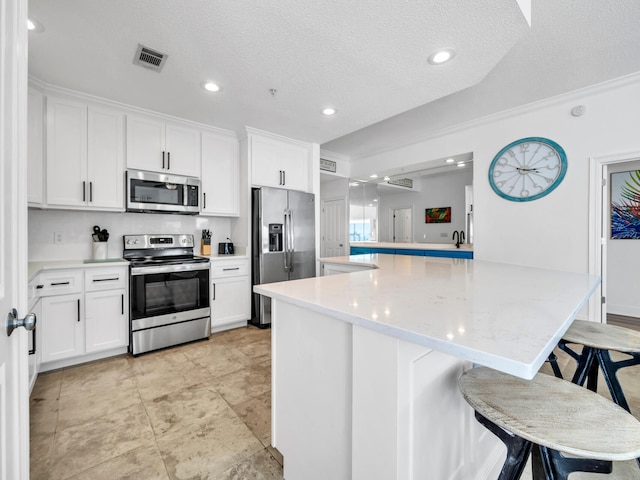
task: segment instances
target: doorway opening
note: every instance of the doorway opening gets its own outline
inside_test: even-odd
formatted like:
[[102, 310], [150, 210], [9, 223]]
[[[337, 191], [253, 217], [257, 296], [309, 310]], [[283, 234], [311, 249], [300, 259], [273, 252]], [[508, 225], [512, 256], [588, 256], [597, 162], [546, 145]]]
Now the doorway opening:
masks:
[[392, 228], [391, 235], [393, 243], [411, 243], [413, 240], [412, 224], [413, 214], [413, 207], [405, 207], [403, 208], [395, 208], [391, 210], [392, 223], [391, 221]]
[[[640, 169], [640, 151], [591, 158], [590, 162], [589, 229], [589, 273], [601, 277], [600, 295], [593, 295], [589, 302], [589, 320], [605, 323], [610, 322], [632, 328], [640, 328], [640, 306], [627, 305], [618, 298], [624, 298], [624, 292], [620, 291], [627, 281], [634, 282], [633, 271], [638, 271], [632, 267], [626, 268], [634, 261], [640, 265], [640, 254], [632, 254], [634, 249], [640, 252], [640, 241], [611, 239], [611, 174], [613, 173]], [[621, 260], [625, 266], [619, 267]]]
[[339, 198], [323, 199], [321, 205], [321, 257], [345, 256], [346, 252], [345, 244], [347, 244], [346, 227], [346, 221], [345, 214], [346, 210], [344, 196]]

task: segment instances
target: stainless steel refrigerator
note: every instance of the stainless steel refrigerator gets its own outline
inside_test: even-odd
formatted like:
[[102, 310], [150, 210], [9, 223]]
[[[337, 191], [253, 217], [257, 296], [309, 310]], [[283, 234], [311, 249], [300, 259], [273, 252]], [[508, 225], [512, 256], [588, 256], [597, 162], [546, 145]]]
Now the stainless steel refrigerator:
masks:
[[[252, 189], [252, 277], [253, 285], [313, 277], [316, 273], [315, 228], [315, 196], [309, 193], [273, 188], [264, 187]], [[271, 303], [270, 298], [253, 293], [252, 322], [258, 326], [265, 327], [271, 324]]]

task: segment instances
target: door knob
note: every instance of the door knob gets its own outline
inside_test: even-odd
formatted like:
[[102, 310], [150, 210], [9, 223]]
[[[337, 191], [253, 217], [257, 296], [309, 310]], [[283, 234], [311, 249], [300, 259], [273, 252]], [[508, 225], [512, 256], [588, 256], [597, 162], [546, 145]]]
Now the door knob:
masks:
[[17, 319], [18, 314], [16, 309], [12, 309], [7, 316], [6, 328], [7, 336], [10, 336], [14, 329], [20, 327], [24, 327], [28, 332], [34, 329], [36, 325], [36, 316], [33, 312], [28, 314], [22, 319]]

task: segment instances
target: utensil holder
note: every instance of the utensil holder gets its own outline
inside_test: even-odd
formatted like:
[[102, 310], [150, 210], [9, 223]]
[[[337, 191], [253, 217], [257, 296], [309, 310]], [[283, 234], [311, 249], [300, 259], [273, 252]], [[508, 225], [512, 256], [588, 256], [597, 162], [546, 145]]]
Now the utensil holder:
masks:
[[98, 260], [107, 259], [108, 253], [108, 242], [93, 242], [93, 259]]

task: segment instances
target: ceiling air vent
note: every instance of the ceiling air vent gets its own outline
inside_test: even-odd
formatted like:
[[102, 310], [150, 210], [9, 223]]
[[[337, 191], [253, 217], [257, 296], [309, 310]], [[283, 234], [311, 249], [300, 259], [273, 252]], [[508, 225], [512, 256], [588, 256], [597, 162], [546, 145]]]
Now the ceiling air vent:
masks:
[[394, 185], [409, 188], [413, 188], [413, 180], [408, 178], [399, 178], [397, 179], [390, 179], [387, 183], [391, 185]]
[[134, 64], [159, 72], [161, 71], [167, 59], [168, 55], [161, 53], [139, 43], [134, 60]]

